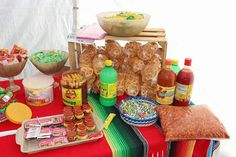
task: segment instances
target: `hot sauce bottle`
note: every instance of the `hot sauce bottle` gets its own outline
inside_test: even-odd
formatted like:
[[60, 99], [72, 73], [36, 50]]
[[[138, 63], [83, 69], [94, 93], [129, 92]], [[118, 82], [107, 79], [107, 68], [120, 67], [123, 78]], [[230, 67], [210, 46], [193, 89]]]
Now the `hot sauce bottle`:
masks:
[[169, 105], [173, 103], [174, 95], [175, 91], [175, 87], [176, 75], [172, 69], [171, 70], [172, 61], [170, 59], [166, 59], [165, 66], [165, 68], [160, 71], [158, 75], [157, 82], [157, 91], [156, 100], [159, 104], [164, 105]]
[[176, 106], [189, 106], [191, 94], [192, 92], [192, 88], [194, 80], [194, 75], [190, 68], [192, 60], [191, 58], [185, 58], [184, 68], [178, 73], [176, 83], [176, 88], [174, 104]]

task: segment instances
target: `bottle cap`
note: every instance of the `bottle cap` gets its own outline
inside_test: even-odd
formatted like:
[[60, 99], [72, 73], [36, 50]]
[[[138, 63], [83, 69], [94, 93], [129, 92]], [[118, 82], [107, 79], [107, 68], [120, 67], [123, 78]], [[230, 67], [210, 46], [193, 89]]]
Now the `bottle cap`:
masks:
[[172, 65], [178, 65], [179, 63], [180, 62], [176, 59], [173, 59], [172, 61]]
[[189, 66], [191, 66], [192, 60], [191, 58], [185, 58], [185, 60], [184, 65]]
[[166, 59], [165, 64], [166, 65], [171, 65], [172, 64], [172, 60], [170, 59]]
[[105, 66], [112, 66], [112, 60], [106, 60], [105, 62]]

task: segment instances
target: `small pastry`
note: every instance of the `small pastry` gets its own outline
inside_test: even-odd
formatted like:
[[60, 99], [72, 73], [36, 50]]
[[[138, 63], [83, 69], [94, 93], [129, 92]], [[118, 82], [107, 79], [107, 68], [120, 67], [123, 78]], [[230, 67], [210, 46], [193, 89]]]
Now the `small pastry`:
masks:
[[75, 141], [76, 139], [76, 132], [74, 131], [68, 131], [67, 134], [67, 138], [69, 142]]
[[75, 131], [76, 129], [76, 125], [73, 123], [71, 123], [67, 125], [66, 131]]
[[64, 123], [64, 127], [67, 127], [69, 125], [73, 125], [73, 122], [71, 121], [65, 121]]
[[72, 121], [74, 118], [74, 113], [71, 111], [67, 111], [69, 112], [64, 112], [64, 120], [67, 121]]
[[79, 119], [80, 119], [84, 118], [84, 114], [82, 110], [78, 110], [74, 111], [76, 113], [74, 113], [76, 118]]
[[86, 126], [83, 124], [81, 124], [77, 126], [77, 131], [86, 131]]
[[72, 122], [76, 123], [74, 124], [77, 125], [77, 126], [81, 124], [83, 124], [83, 120], [81, 119], [76, 119]]
[[83, 140], [87, 139], [88, 136], [86, 131], [78, 131], [77, 139], [79, 140]]
[[96, 126], [95, 128], [95, 124], [94, 121], [88, 121], [84, 124], [86, 125], [86, 129], [89, 131], [91, 131], [95, 130]]
[[82, 108], [85, 113], [91, 113], [92, 111], [92, 109], [90, 105], [88, 104], [84, 104], [83, 103]]

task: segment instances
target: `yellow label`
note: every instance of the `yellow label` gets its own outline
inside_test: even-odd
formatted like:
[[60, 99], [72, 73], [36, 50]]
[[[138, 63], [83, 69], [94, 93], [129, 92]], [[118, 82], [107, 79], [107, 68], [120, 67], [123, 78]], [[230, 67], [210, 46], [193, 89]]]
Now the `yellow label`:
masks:
[[116, 97], [117, 91], [117, 83], [111, 83], [111, 84], [100, 82], [100, 96], [102, 96], [104, 98], [112, 98]]
[[185, 100], [190, 100], [190, 98], [192, 91], [192, 85], [185, 85], [178, 83], [177, 82], [175, 97], [175, 99], [180, 101]]
[[80, 89], [69, 89], [62, 87], [62, 93], [63, 103], [66, 105], [73, 106], [77, 106], [77, 105], [81, 106], [82, 104], [82, 91], [81, 87]]
[[157, 86], [157, 91], [156, 100], [159, 104], [168, 105], [173, 103], [175, 88], [175, 86], [169, 87], [165, 87], [158, 85]]

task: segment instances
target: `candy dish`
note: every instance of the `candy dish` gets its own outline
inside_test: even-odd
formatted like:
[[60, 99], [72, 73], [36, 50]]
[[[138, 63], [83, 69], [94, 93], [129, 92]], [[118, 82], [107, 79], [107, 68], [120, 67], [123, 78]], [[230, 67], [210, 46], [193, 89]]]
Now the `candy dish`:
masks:
[[123, 115], [125, 118], [130, 120], [134, 122], [141, 122], [141, 123], [145, 122], [149, 122], [155, 120], [157, 120], [158, 116], [156, 113], [157, 112], [153, 109], [158, 105], [158, 103], [150, 99], [143, 97], [130, 97], [121, 101], [118, 107], [118, 109], [121, 115]]

